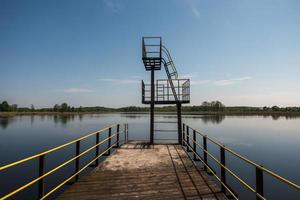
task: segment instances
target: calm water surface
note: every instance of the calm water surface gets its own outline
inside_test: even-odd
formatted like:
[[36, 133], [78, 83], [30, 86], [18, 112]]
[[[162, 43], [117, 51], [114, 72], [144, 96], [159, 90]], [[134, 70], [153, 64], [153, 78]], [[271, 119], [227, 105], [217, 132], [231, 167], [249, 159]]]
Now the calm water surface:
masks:
[[[300, 132], [300, 118], [290, 117], [236, 116], [217, 116], [187, 115], [183, 117], [183, 122], [215, 139], [252, 160], [299, 184], [300, 180]], [[129, 140], [149, 140], [149, 116], [145, 114], [87, 114], [85, 115], [68, 115], [20, 116], [0, 118], [0, 166], [51, 148], [115, 123], [129, 123]], [[18, 186], [27, 182], [38, 175], [38, 162], [34, 160], [0, 173], [0, 197]], [[300, 199], [300, 192], [288, 187], [265, 174], [265, 193], [268, 199]], [[242, 177], [255, 188], [255, 169], [230, 155], [226, 154], [226, 164], [235, 172]], [[58, 151], [46, 157], [46, 170], [53, 168], [63, 161], [74, 156], [75, 147], [71, 146], [62, 151]], [[46, 192], [65, 179], [66, 174], [72, 175], [75, 166], [71, 164], [62, 170], [55, 173], [46, 179]], [[241, 199], [255, 199], [254, 195], [242, 187], [228, 174], [227, 179]], [[37, 184], [29, 189], [16, 195], [14, 199], [36, 199]], [[156, 115], [156, 121], [176, 121], [176, 116], [170, 115]], [[158, 133], [154, 138], [161, 139], [175, 139], [177, 134], [167, 133]], [[208, 149], [219, 159], [219, 149], [208, 141]], [[82, 143], [82, 150], [95, 143], [94, 138], [91, 138]], [[176, 125], [159, 124], [157, 129], [175, 129]], [[82, 166], [95, 154], [92, 152], [81, 160]], [[219, 169], [212, 160], [208, 161], [218, 174]], [[202, 139], [198, 138], [199, 143], [202, 144]]]

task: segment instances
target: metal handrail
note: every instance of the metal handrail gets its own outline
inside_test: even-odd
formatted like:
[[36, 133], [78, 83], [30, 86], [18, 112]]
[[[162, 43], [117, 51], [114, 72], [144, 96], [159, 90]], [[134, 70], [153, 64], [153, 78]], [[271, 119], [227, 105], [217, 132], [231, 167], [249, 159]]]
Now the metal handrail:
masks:
[[246, 158], [238, 153], [230, 149], [224, 145], [219, 142], [212, 139], [206, 135], [205, 135], [190, 127], [189, 128], [196, 131], [196, 133], [200, 134], [201, 136], [205, 137], [212, 142], [220, 147], [221, 147], [225, 148], [223, 149], [235, 156], [252, 165], [262, 170], [272, 176], [273, 176], [278, 179], [282, 181], [291, 186], [295, 187], [295, 188], [300, 190], [300, 185], [298, 185], [287, 179], [270, 170], [266, 168], [261, 165], [258, 164], [251, 160]]
[[[267, 199], [263, 197], [263, 196], [256, 192], [256, 190], [248, 184], [231, 170], [224, 165], [216, 158], [210, 153], [206, 150], [200, 145], [195, 141], [192, 139], [190, 140], [194, 143], [198, 146], [198, 147], [202, 149], [202, 151], [206, 152], [218, 165], [222, 167], [227, 171], [242, 184], [247, 188], [258, 196], [262, 199], [264, 200]], [[194, 152], [193, 148], [187, 143], [193, 152]], [[185, 142], [187, 141], [185, 140], [184, 140]]]
[[167, 56], [168, 60], [169, 61], [165, 63], [165, 65], [169, 65], [166, 63], [170, 63], [171, 66], [173, 71], [175, 72], [175, 79], [178, 79], [178, 76], [176, 68], [173, 61], [170, 53], [168, 49], [163, 45], [162, 46], [162, 52], [164, 52]]
[[[67, 146], [71, 144], [78, 143], [84, 139], [94, 135], [98, 136], [97, 137], [97, 143], [91, 147], [80, 153], [68, 160], [47, 172], [41, 175], [35, 179], [18, 188], [6, 195], [0, 198], [2, 200], [6, 199], [29, 187], [35, 183], [43, 180], [44, 178], [70, 163], [78, 159], [87, 153], [94, 149], [98, 150], [98, 147], [108, 141], [109, 147], [105, 151], [100, 154], [96, 153], [98, 155], [94, 159], [81, 169], [76, 171], [72, 176], [67, 179], [67, 181], [60, 184], [52, 190], [45, 195], [41, 196], [41, 199], [44, 199], [68, 181], [75, 177], [82, 171], [91, 164], [96, 161], [101, 156], [115, 146], [119, 146], [120, 139], [119, 138], [119, 134], [124, 133], [125, 135], [125, 142], [128, 138], [128, 124], [124, 124], [124, 131], [119, 130], [120, 124], [116, 124], [111, 126], [110, 126], [82, 137], [79, 138], [72, 141], [51, 149], [35, 155], [29, 157], [12, 163], [1, 167], [0, 170], [4, 170], [25, 162], [31, 160], [35, 158], [44, 158], [44, 156], [50, 153], [60, 149]], [[105, 132], [103, 131], [109, 130], [109, 137], [99, 142], [99, 134]], [[110, 140], [117, 135], [117, 141], [112, 145], [110, 145]], [[113, 127], [117, 127], [117, 132], [111, 135], [111, 130]], [[42, 194], [45, 193], [42, 188]]]
[[75, 143], [79, 141], [94, 135], [101, 132], [108, 130], [108, 129], [116, 126], [118, 124], [114, 124], [114, 125], [105, 128], [91, 133], [87, 135], [71, 141], [69, 142], [59, 146], [43, 152], [20, 160], [0, 167], [0, 171], [25, 162], [39, 157], [43, 155], [45, 155], [58, 150], [65, 147]]
[[[142, 40], [142, 55], [143, 59], [149, 58], [150, 57], [146, 54], [159, 54], [159, 58], [161, 58], [161, 45], [162, 47], [161, 41], [161, 37], [143, 37]], [[145, 39], [147, 40], [148, 39], [159, 39], [159, 44], [146, 44]], [[145, 47], [159, 47], [159, 50], [157, 51], [147, 51], [147, 48]], [[155, 56], [154, 58], [156, 58]]]
[[[154, 85], [156, 93], [156, 100], [167, 100], [165, 101], [173, 100], [173, 98], [169, 98], [169, 97], [173, 97], [174, 95], [172, 91], [169, 90], [173, 88], [169, 85], [169, 79], [157, 79], [155, 84]], [[189, 101], [190, 99], [190, 88], [189, 90], [190, 84], [190, 80], [188, 79], [173, 79], [175, 82], [174, 89], [179, 92], [176, 93], [179, 101]], [[151, 84], [143, 82], [142, 80], [142, 100], [144, 101], [150, 98], [150, 96], [149, 92], [151, 91], [150, 88]], [[175, 96], [174, 99], [175, 101]]]
[[41, 200], [46, 198], [54, 192], [65, 184], [73, 178], [79, 174], [85, 169], [98, 159], [100, 157], [110, 150], [115, 146], [117, 142], [114, 143], [114, 144], [110, 146], [110, 147], [100, 154], [87, 164], [78, 171], [65, 180], [50, 191], [44, 195], [41, 199]]
[[[195, 156], [199, 157], [198, 153], [195, 150], [196, 146], [198, 146], [205, 154], [210, 156], [220, 167], [227, 171], [235, 178], [247, 188], [254, 193], [255, 193], [258, 198], [262, 199], [266, 199], [265, 197], [252, 187], [248, 184], [232, 171], [228, 168], [224, 164], [213, 156], [207, 149], [207, 144], [203, 144], [205, 145], [204, 147], [200, 145], [196, 142], [196, 138], [195, 134], [193, 139], [190, 139], [189, 133], [189, 129], [193, 130], [193, 133], [196, 134], [196, 133], [202, 136], [205, 141], [208, 140], [220, 147], [224, 152], [226, 151], [230, 153], [236, 157], [257, 168], [255, 169], [258, 170], [262, 172], [265, 172], [279, 180], [299, 190], [300, 190], [300, 186], [270, 170], [248, 159], [215, 140], [184, 124], [183, 123], [183, 127], [186, 127], [187, 131], [183, 130], [183, 140], [188, 149], [186, 150], [192, 150]], [[199, 159], [204, 162], [203, 163], [207, 168], [207, 160]], [[194, 148], [189, 143], [190, 140], [194, 144]], [[185, 140], [185, 138], [184, 134], [187, 134], [187, 140]], [[221, 181], [223, 180], [219, 179], [217, 179]]]
[[[225, 183], [224, 184], [221, 180], [210, 166], [204, 162], [203, 158], [202, 158], [191, 148], [191, 150], [196, 156], [208, 169], [215, 177], [226, 189], [234, 198], [238, 200], [238, 198], [230, 188], [228, 188], [228, 187]], [[185, 141], [183, 137], [183, 142], [187, 145], [191, 147], [187, 142], [186, 139]]]

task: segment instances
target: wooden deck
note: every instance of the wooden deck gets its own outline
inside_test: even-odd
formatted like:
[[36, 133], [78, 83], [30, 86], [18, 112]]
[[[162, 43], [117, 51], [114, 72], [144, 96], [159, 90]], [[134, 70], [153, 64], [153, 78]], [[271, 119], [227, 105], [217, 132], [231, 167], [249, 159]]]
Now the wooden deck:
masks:
[[151, 199], [226, 199], [225, 195], [221, 192], [218, 184], [208, 175], [201, 168], [197, 169], [187, 155], [180, 145], [150, 145], [138, 143], [129, 143], [116, 150], [114, 154], [106, 159], [99, 167], [95, 169], [89, 174], [79, 179], [79, 181], [72, 185], [62, 194], [57, 198], [62, 200], [67, 199], [78, 199], [82, 200], [89, 199]]

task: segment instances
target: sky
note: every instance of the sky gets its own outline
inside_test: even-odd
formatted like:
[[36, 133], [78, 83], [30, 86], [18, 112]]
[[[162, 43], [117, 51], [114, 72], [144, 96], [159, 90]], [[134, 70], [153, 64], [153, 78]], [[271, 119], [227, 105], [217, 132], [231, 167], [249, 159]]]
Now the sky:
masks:
[[[155, 0], [147, 1], [129, 0], [0, 0], [0, 101], [6, 100], [11, 104], [15, 103], [20, 106], [51, 107], [55, 104], [65, 102], [73, 106], [100, 106], [117, 107], [133, 105], [141, 107], [141, 80], [150, 81], [150, 73], [145, 71], [141, 58], [141, 40], [143, 36], [161, 36], [166, 47], [170, 50], [180, 78], [191, 78], [191, 105], [198, 105], [205, 101], [221, 100], [226, 106], [274, 106], [300, 106], [300, 1], [296, 0]], [[166, 78], [165, 71], [160, 71], [157, 77]]]

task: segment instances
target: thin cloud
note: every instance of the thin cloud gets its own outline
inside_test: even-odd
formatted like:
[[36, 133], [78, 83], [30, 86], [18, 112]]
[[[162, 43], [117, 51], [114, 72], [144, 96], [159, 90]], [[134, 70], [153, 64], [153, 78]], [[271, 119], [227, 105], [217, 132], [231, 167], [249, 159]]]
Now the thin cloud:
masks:
[[193, 79], [191, 78], [195, 77], [196, 72], [194, 75], [194, 73], [192, 74], [185, 74], [181, 76], [181, 78], [186, 79]]
[[251, 80], [253, 78], [249, 76], [244, 76], [246, 77], [241, 77], [228, 79], [218, 80], [202, 80], [192, 79], [191, 77], [191, 85], [200, 85], [211, 84], [217, 86], [224, 86], [236, 84], [240, 83], [247, 80]]
[[198, 19], [200, 17], [200, 13], [198, 9], [195, 7], [192, 8], [192, 12]]
[[186, 1], [191, 12], [196, 18], [200, 18], [199, 3], [198, 1], [193, 0], [190, 0]]
[[215, 85], [220, 86], [224, 86], [236, 84], [241, 82], [244, 81], [252, 79], [253, 78], [249, 76], [245, 76], [245, 77], [234, 78], [230, 79], [219, 80], [214, 82]]
[[132, 79], [112, 79], [109, 78], [105, 79], [97, 79], [98, 81], [109, 82], [113, 84], [119, 85], [120, 84], [136, 84], [141, 82], [140, 80]]
[[67, 93], [88, 93], [93, 92], [93, 90], [82, 88], [69, 88], [62, 90], [62, 92]]
[[103, 0], [104, 4], [108, 9], [110, 11], [113, 13], [118, 13], [122, 10], [123, 6], [119, 0], [104, 0], [104, 2]]
[[211, 80], [191, 80], [191, 85], [202, 85], [207, 84], [211, 82]]
[[142, 76], [134, 75], [129, 78], [136, 79], [142, 79], [143, 77]]

